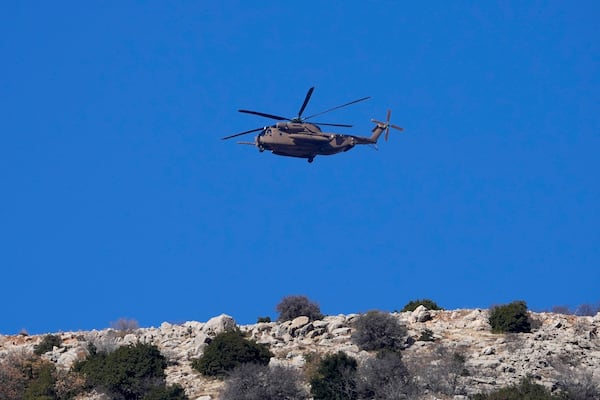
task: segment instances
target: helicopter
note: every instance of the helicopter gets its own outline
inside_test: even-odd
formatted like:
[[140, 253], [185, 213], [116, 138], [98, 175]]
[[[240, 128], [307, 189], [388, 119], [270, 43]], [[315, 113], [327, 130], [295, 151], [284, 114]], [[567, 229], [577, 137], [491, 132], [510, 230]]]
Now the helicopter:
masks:
[[301, 158], [305, 158], [311, 164], [317, 155], [332, 155], [348, 151], [358, 145], [370, 145], [375, 146], [381, 134], [385, 132], [385, 141], [388, 139], [390, 127], [403, 132], [403, 128], [390, 123], [391, 110], [388, 110], [385, 122], [372, 119], [375, 124], [370, 137], [335, 133], [323, 132], [319, 125], [349, 128], [353, 125], [312, 122], [304, 122], [310, 119], [341, 108], [364, 101], [371, 97], [366, 97], [355, 100], [306, 117], [302, 116], [315, 88], [311, 87], [308, 91], [296, 117], [290, 118], [250, 110], [240, 109], [239, 112], [249, 114], [256, 115], [279, 121], [273, 125], [257, 128], [224, 137], [221, 140], [226, 140], [252, 133], [261, 131], [255, 138], [253, 142], [238, 142], [238, 144], [252, 145], [257, 147], [260, 152], [267, 150], [276, 155]]

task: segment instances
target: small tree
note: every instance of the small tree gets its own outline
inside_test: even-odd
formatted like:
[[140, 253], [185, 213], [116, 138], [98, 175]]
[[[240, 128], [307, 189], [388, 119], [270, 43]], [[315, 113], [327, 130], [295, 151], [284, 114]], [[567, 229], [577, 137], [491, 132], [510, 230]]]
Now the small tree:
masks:
[[362, 350], [370, 351], [387, 350], [398, 351], [403, 347], [407, 333], [406, 328], [398, 322], [396, 318], [390, 314], [378, 311], [370, 311], [365, 314], [358, 317], [354, 323], [355, 331], [352, 337], [353, 342]]
[[515, 301], [505, 305], [496, 306], [491, 309], [489, 318], [489, 322], [492, 328], [492, 332], [497, 333], [502, 333], [506, 332], [515, 333], [531, 332], [531, 325], [528, 314], [526, 302], [522, 301]]
[[429, 310], [442, 310], [442, 308], [438, 306], [435, 302], [429, 299], [420, 299], [416, 300], [412, 300], [406, 304], [402, 310], [400, 311], [403, 312], [414, 311], [418, 306], [422, 305], [428, 309]]
[[315, 375], [310, 379], [311, 391], [314, 400], [352, 400], [357, 399], [356, 380], [357, 361], [340, 351], [336, 354], [329, 355], [324, 357], [319, 364]]
[[311, 320], [318, 320], [323, 318], [318, 304], [311, 301], [305, 296], [288, 296], [283, 298], [276, 308], [280, 315], [278, 319], [280, 321], [288, 321], [300, 316], [307, 316]]
[[253, 363], [261, 365], [267, 365], [273, 355], [266, 345], [247, 340], [239, 330], [230, 330], [219, 334], [209, 343], [201, 357], [192, 361], [192, 367], [204, 375], [210, 376], [225, 377], [227, 373], [231, 371], [240, 364], [249, 363]]
[[94, 348], [90, 346], [90, 356], [85, 360], [74, 365], [73, 370], [84, 374], [88, 387], [93, 388], [98, 387], [107, 389], [112, 398], [121, 399], [139, 399], [158, 387], [163, 387], [165, 382], [164, 370], [167, 364], [165, 359], [156, 346], [142, 343], [120, 347], [110, 354], [93, 352]]

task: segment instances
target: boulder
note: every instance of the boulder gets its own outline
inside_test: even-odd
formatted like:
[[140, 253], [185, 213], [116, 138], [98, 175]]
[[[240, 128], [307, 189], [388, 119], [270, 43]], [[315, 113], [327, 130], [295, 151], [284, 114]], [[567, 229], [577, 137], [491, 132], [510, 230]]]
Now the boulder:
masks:
[[214, 336], [227, 330], [232, 329], [236, 327], [236, 323], [234, 319], [230, 316], [225, 314], [221, 314], [220, 316], [214, 317], [209, 320], [202, 328], [202, 332], [210, 336]]
[[425, 322], [431, 320], [431, 314], [429, 310], [424, 306], [423, 305], [419, 305], [412, 313], [412, 317], [413, 321], [418, 322]]

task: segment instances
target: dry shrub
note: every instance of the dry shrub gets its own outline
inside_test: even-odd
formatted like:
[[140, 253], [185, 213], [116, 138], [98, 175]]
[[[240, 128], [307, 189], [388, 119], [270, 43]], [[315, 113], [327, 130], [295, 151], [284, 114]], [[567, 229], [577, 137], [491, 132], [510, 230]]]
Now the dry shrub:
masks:
[[291, 368], [280, 366], [270, 366], [255, 364], [241, 364], [232, 371], [228, 376], [225, 382], [225, 386], [220, 398], [223, 400], [280, 400], [284, 399], [289, 400], [304, 400], [308, 398], [308, 393], [301, 383], [299, 372]]
[[137, 321], [133, 319], [123, 318], [119, 318], [118, 320], [110, 323], [110, 327], [115, 330], [124, 333], [131, 333], [139, 329], [139, 325]]

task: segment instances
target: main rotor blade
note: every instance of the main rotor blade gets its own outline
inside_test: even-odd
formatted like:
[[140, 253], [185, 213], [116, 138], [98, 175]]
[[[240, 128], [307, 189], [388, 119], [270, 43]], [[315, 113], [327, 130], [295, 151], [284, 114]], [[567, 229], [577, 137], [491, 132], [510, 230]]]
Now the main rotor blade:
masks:
[[332, 108], [304, 118], [304, 120], [306, 120], [310, 118], [330, 112], [356, 103], [372, 98], [370, 96], [352, 101]]
[[264, 129], [264, 127], [259, 127], [261, 128], [258, 128], [250, 130], [232, 135], [228, 136], [222, 138], [222, 140], [225, 140], [240, 136], [254, 132], [256, 132]]
[[301, 120], [301, 116], [307, 105], [310, 99], [315, 88], [313, 87], [311, 87], [308, 91], [304, 101], [299, 111], [297, 118]]
[[288, 118], [279, 116], [260, 112], [248, 110], [240, 109], [239, 112], [261, 116], [272, 119], [279, 120], [291, 120]]
[[354, 125], [342, 124], [326, 123], [314, 122], [310, 122], [311, 124], [318, 125], [329, 126], [340, 127], [344, 127], [349, 128], [353, 126]]

